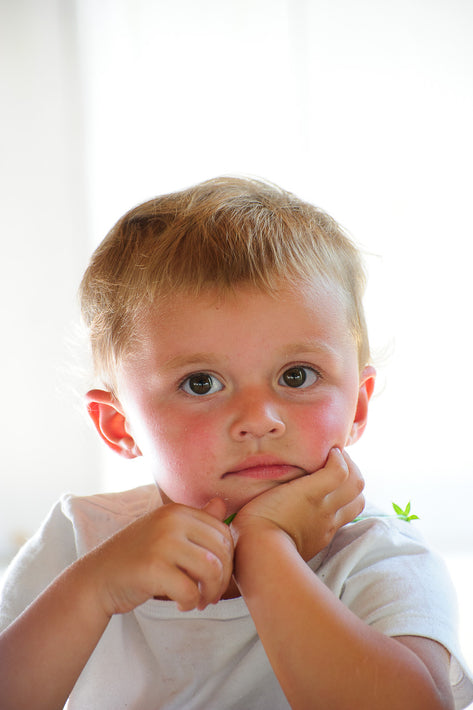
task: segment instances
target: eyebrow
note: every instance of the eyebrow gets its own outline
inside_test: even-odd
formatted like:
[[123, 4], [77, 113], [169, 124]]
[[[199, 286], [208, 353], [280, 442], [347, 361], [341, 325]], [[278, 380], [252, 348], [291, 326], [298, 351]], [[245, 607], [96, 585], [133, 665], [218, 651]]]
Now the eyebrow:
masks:
[[[182, 368], [189, 368], [202, 366], [209, 367], [216, 366], [222, 363], [222, 358], [225, 361], [229, 359], [226, 355], [223, 358], [218, 357], [212, 352], [200, 352], [187, 355], [178, 355], [171, 357], [163, 364], [162, 369], [166, 371], [170, 371]], [[297, 354], [312, 353], [316, 353], [340, 361], [342, 356], [333, 348], [323, 341], [314, 341], [310, 340], [297, 343], [291, 344], [286, 347], [281, 348], [280, 355], [284, 358], [289, 358]]]
[[334, 358], [338, 360], [341, 358], [341, 354], [337, 352], [337, 350], [324, 341], [318, 340], [309, 340], [289, 345], [283, 352], [288, 356], [294, 355], [300, 353], [315, 353]]
[[324, 341], [320, 340], [309, 340], [305, 341], [301, 341], [301, 342], [289, 345], [284, 351], [288, 353], [305, 352], [313, 352], [320, 351], [330, 353], [335, 353], [334, 348]]
[[[168, 371], [188, 367], [198, 366], [204, 363], [207, 366], [217, 365], [222, 360], [216, 357], [214, 353], [202, 352], [200, 353], [193, 353], [189, 355], [177, 355], [166, 360], [162, 367], [163, 370]], [[224, 359], [228, 359], [226, 356]]]

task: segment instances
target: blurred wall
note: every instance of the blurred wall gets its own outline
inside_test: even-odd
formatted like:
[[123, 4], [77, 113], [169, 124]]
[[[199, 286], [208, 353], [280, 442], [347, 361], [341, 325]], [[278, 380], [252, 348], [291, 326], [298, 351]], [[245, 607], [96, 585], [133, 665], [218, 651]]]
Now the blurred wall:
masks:
[[86, 225], [85, 182], [82, 130], [83, 113], [79, 83], [76, 31], [72, 4], [58, 0], [20, 0], [13, 2], [3, 0], [0, 4], [0, 62], [1, 84], [0, 137], [0, 311], [1, 316], [0, 497], [0, 562], [24, 535], [29, 535], [38, 525], [58, 495], [67, 490], [87, 491], [96, 488], [99, 474], [95, 440], [89, 435], [77, 393], [76, 290], [89, 250]]
[[[473, 383], [470, 375], [473, 341], [470, 325], [473, 294], [470, 272], [473, 236], [471, 204], [473, 189], [473, 4], [467, 0], [266, 0], [160, 0], [81, 0], [78, 4], [78, 26], [84, 90], [91, 237], [94, 245], [125, 209], [153, 195], [177, 189], [218, 174], [236, 172], [263, 176], [324, 207], [340, 221], [368, 252], [369, 286], [366, 303], [379, 380], [368, 429], [352, 452], [367, 480], [367, 494], [388, 508], [392, 500], [404, 505], [410, 500], [432, 542], [445, 549], [472, 549], [473, 527], [470, 510], [473, 493], [473, 456], [471, 446]], [[109, 469], [108, 485], [117, 481], [117, 464], [114, 459]], [[133, 486], [137, 469], [127, 466], [128, 481]]]
[[1, 101], [0, 284], [2, 381], [0, 487], [0, 546], [10, 547], [12, 538], [33, 531], [53, 501], [66, 490], [84, 493], [101, 488], [132, 486], [147, 476], [138, 463], [125, 466], [105, 454], [86, 422], [78, 393], [88, 385], [74, 367], [88, 364], [75, 337], [77, 286], [90, 251], [119, 216], [138, 201], [224, 172], [261, 174], [330, 211], [370, 253], [367, 309], [380, 376], [368, 431], [352, 453], [366, 475], [368, 494], [383, 504], [411, 501], [432, 541], [443, 549], [470, 549], [473, 536], [470, 506], [473, 489], [473, 457], [470, 446], [472, 386], [471, 281], [473, 125], [473, 4], [466, 0], [358, 0], [74, 0], [0, 0]]

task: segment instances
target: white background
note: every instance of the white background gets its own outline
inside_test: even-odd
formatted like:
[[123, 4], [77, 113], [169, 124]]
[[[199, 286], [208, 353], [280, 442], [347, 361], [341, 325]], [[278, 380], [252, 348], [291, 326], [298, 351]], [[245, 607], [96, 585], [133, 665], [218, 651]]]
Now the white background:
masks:
[[240, 173], [263, 176], [322, 206], [343, 224], [366, 251], [370, 280], [366, 304], [379, 380], [368, 431], [352, 452], [366, 477], [368, 495], [384, 506], [411, 501], [426, 536], [447, 557], [461, 600], [463, 645], [473, 667], [473, 624], [467, 596], [473, 577], [473, 524], [470, 510], [473, 491], [472, 338], [473, 3], [468, 0], [179, 0], [0, 0], [0, 241], [1, 372], [0, 555], [6, 561], [20, 540], [32, 532], [60, 494], [132, 486], [147, 479], [140, 463], [124, 466], [104, 454], [84, 416], [81, 394], [89, 384], [85, 354], [77, 331], [76, 289], [90, 252], [123, 211], [140, 201], [219, 174]]

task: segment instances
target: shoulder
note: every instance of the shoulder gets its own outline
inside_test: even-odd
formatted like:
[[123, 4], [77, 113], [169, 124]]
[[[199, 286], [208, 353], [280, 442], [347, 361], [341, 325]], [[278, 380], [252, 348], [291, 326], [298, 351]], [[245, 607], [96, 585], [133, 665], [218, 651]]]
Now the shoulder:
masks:
[[53, 507], [38, 530], [21, 548], [8, 567], [5, 573], [0, 596], [0, 629], [4, 628], [20, 614], [55, 578], [77, 558], [73, 530], [71, 524], [63, 514], [60, 501]]
[[456, 594], [444, 561], [425, 541], [416, 522], [407, 522], [379, 515], [379, 511], [368, 508], [365, 513], [373, 516], [348, 525], [338, 531], [331, 544], [320, 556], [309, 563], [319, 577], [348, 608], [367, 624], [388, 636], [423, 638], [430, 648], [436, 647], [430, 642], [436, 642], [450, 653], [450, 675], [456, 698], [471, 697], [471, 682], [465, 670], [466, 666], [460, 649], [457, 631], [457, 605]]
[[433, 637], [439, 629], [443, 629], [441, 641], [455, 642], [456, 596], [445, 563], [425, 542], [415, 521], [410, 523], [376, 515], [346, 526], [340, 530], [334, 538], [318, 568], [314, 570], [329, 588], [358, 616], [388, 635], [416, 634]]
[[90, 496], [80, 496], [66, 495], [61, 499], [60, 504], [62, 513], [70, 522], [74, 530], [78, 555], [81, 556], [130, 523], [134, 520], [162, 504], [157, 486], [153, 484], [126, 491], [98, 494]]
[[376, 596], [383, 592], [393, 598], [412, 595], [412, 599], [431, 598], [433, 589], [440, 591], [449, 605], [454, 605], [455, 597], [446, 567], [441, 557], [432, 550], [424, 539], [416, 522], [406, 522], [388, 517], [383, 517], [377, 510], [368, 508], [367, 513], [371, 516], [354, 523], [350, 524], [339, 530], [325, 554], [317, 573], [336, 594], [351, 604], [361, 594], [370, 591]]
[[80, 557], [136, 518], [162, 503], [155, 484], [123, 492], [85, 496], [65, 495], [54, 505], [38, 530], [22, 547], [7, 569], [1, 590], [0, 605], [0, 629], [4, 628], [26, 608], [51, 582]]
[[345, 565], [354, 567], [360, 562], [365, 565], [374, 564], [380, 560], [408, 555], [430, 555], [434, 554], [422, 534], [421, 528], [416, 521], [408, 522], [399, 519], [394, 516], [386, 515], [377, 508], [367, 505], [361, 519], [346, 525], [338, 530], [331, 543], [325, 552], [324, 562], [328, 562], [335, 557], [345, 560]]
[[408, 523], [392, 518], [376, 516], [376, 511], [367, 510], [375, 516], [345, 526], [337, 533], [317, 568], [312, 568], [338, 598], [360, 618], [379, 631], [389, 636], [419, 636], [432, 639], [440, 643], [456, 656], [461, 656], [456, 630], [457, 610], [456, 594], [445, 564], [441, 557], [428, 546], [415, 522]]

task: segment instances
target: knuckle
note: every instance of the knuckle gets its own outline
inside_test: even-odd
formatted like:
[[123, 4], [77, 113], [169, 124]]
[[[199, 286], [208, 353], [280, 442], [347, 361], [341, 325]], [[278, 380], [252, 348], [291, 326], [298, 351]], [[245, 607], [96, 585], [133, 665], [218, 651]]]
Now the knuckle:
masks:
[[212, 579], [219, 579], [222, 577], [223, 569], [223, 565], [221, 560], [214, 554], [210, 552], [206, 553], [207, 570], [208, 576]]
[[335, 481], [338, 485], [340, 485], [349, 478], [349, 469], [347, 465], [342, 458], [340, 462], [334, 469], [332, 474]]
[[321, 535], [320, 541], [322, 547], [327, 547], [331, 542], [337, 530], [338, 529], [336, 525], [332, 523], [332, 524], [325, 528], [325, 529]]
[[353, 481], [354, 485], [355, 491], [360, 494], [362, 493], [365, 487], [365, 482], [362, 476], [358, 472], [358, 475], [354, 477]]
[[223, 530], [219, 539], [219, 543], [221, 544], [224, 554], [230, 554], [233, 550], [233, 539], [232, 534], [228, 526], [225, 526], [225, 530]]
[[336, 528], [331, 528], [331, 529], [327, 531], [324, 537], [323, 542], [323, 546], [326, 547], [330, 544], [336, 532]]
[[198, 605], [200, 598], [200, 593], [197, 585], [190, 580], [189, 580], [183, 584], [177, 599], [180, 607], [184, 610], [189, 610], [193, 609]]
[[358, 507], [360, 508], [359, 512], [361, 513], [363, 510], [365, 506], [365, 498], [363, 494], [361, 492], [357, 499], [358, 503]]
[[155, 520], [164, 521], [168, 524], [178, 524], [181, 518], [184, 510], [182, 505], [173, 503], [169, 503], [160, 507], [150, 514], [155, 517]]

